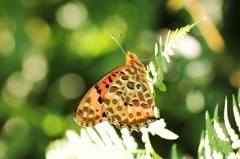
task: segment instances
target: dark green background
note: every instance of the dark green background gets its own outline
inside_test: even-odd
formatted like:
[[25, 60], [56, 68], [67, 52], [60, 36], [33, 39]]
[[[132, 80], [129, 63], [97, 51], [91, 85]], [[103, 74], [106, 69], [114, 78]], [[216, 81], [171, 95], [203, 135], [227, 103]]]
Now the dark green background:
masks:
[[[127, 50], [136, 53], [141, 59], [154, 56], [154, 46], [163, 30], [179, 28], [194, 23], [188, 10], [183, 6], [178, 7], [176, 0], [171, 6], [169, 1], [138, 0], [106, 1], [95, 0], [77, 1], [51, 0], [0, 0], [0, 85], [1, 89], [0, 102], [0, 159], [27, 158], [44, 158], [47, 145], [52, 141], [63, 137], [66, 129], [75, 129], [78, 133], [79, 127], [73, 122], [73, 114], [78, 100], [88, 88], [110, 70], [125, 63], [125, 56], [109, 35], [113, 34], [120, 41], [119, 34], [123, 34]], [[225, 42], [225, 49], [217, 53], [211, 50], [197, 27], [193, 28], [190, 33], [198, 42], [201, 48], [200, 55], [192, 60], [178, 54], [173, 57], [169, 66], [169, 71], [165, 76], [165, 83], [167, 87], [167, 91], [163, 93], [156, 89], [156, 103], [160, 109], [161, 115], [165, 120], [168, 128], [180, 136], [178, 140], [172, 141], [151, 137], [153, 147], [162, 156], [168, 159], [172, 143], [177, 143], [179, 149], [182, 153], [187, 154], [196, 158], [200, 135], [205, 123], [205, 111], [209, 110], [211, 115], [217, 103], [222, 116], [224, 96], [235, 93], [240, 83], [240, 50], [239, 1], [215, 0], [210, 4], [206, 0], [201, 2], [203, 6], [209, 12], [209, 17], [214, 23]], [[186, 100], [187, 96], [195, 93], [204, 98], [204, 108], [194, 113], [186, 107]], [[207, 63], [206, 69], [211, 69], [210, 73], [194, 78], [189, 77], [186, 72], [193, 62], [200, 63], [199, 67]], [[139, 134], [134, 132], [135, 139], [140, 140]], [[62, 19], [65, 14], [66, 18], [62, 23]], [[68, 13], [62, 14], [64, 10]], [[218, 12], [215, 7], [219, 8]]]

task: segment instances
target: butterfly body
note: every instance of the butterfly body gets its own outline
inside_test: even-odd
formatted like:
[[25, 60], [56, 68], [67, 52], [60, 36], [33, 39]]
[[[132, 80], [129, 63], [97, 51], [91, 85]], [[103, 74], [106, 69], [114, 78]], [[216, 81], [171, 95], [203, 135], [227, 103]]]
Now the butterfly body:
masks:
[[130, 52], [127, 52], [126, 57], [126, 64], [115, 69], [111, 71], [107, 74], [90, 89], [83, 97], [80, 101], [75, 112], [74, 118], [76, 122], [80, 125], [85, 126], [93, 126], [103, 121], [108, 121], [114, 124], [119, 128], [126, 128], [130, 130], [138, 130], [142, 127], [148, 127], [148, 125], [159, 117], [158, 111], [156, 107], [150, 87], [149, 81], [147, 79], [147, 72], [143, 64], [139, 60], [136, 55]]

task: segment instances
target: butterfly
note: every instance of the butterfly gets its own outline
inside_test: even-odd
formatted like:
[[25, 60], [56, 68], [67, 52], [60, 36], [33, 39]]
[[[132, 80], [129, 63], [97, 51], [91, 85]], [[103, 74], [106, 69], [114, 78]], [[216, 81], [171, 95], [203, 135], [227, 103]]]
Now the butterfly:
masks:
[[134, 53], [128, 52], [126, 54], [126, 64], [116, 68], [108, 73], [104, 76], [96, 83], [89, 89], [79, 102], [75, 111], [74, 118], [77, 124], [87, 127], [95, 126], [95, 125], [104, 121], [108, 121], [113, 124], [120, 129], [122, 128], [126, 128], [130, 131], [134, 130], [139, 131], [141, 127], [147, 127], [153, 122], [159, 118], [159, 112], [156, 106], [151, 89], [151, 84], [147, 78], [147, 71], [145, 67]]

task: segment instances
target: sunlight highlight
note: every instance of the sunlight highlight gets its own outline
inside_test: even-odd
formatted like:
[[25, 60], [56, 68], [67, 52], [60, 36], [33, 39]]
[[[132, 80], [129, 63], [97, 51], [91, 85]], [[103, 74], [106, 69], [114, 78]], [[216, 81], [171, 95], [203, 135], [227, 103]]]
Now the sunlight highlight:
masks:
[[204, 96], [202, 92], [198, 90], [194, 90], [190, 91], [187, 95], [186, 100], [186, 106], [189, 111], [189, 112], [194, 113], [198, 113], [202, 111], [204, 109], [205, 105], [205, 100]]
[[2, 95], [5, 102], [10, 105], [13, 106], [22, 106], [22, 105], [26, 100], [27, 97], [32, 89], [33, 85], [25, 79], [22, 73], [23, 72], [13, 72], [8, 78], [4, 87], [2, 91]]
[[66, 74], [60, 79], [59, 84], [59, 88], [60, 92], [65, 98], [69, 99], [73, 99], [79, 97], [85, 90], [85, 86], [86, 86], [85, 82], [83, 78], [77, 74], [73, 73], [69, 73], [67, 74]]
[[13, 33], [10, 29], [8, 25], [7, 24], [7, 20], [9, 21], [10, 19], [6, 19], [0, 18], [0, 56], [6, 56], [10, 54], [14, 51], [15, 47], [15, 39]]
[[124, 35], [128, 28], [128, 26], [126, 22], [121, 16], [117, 15], [112, 15], [108, 17], [107, 17], [103, 24], [103, 29], [106, 35], [110, 35], [114, 33], [115, 34], [120, 34], [120, 33]]
[[[184, 6], [190, 14], [194, 21], [196, 22], [203, 18], [203, 17], [208, 17], [206, 20], [201, 23], [200, 22], [197, 26], [208, 45], [211, 50], [216, 53], [222, 53], [225, 47], [225, 43], [223, 38], [216, 26], [210, 17], [209, 18], [208, 15], [208, 13], [201, 1], [197, 0], [186, 0], [182, 2], [184, 2]], [[211, 6], [211, 10], [213, 10], [212, 8]], [[221, 14], [220, 12], [219, 14]]]
[[22, 136], [27, 136], [29, 132], [29, 125], [25, 119], [20, 117], [12, 117], [14, 118], [9, 118], [5, 123], [2, 130], [6, 133], [5, 134], [11, 137]]
[[185, 58], [191, 60], [196, 58], [200, 56], [202, 49], [201, 51], [201, 46], [199, 42], [193, 37], [189, 35], [187, 35], [181, 40], [181, 44], [176, 47], [176, 53], [178, 53], [184, 57]]
[[213, 67], [210, 61], [204, 60], [196, 60], [198, 61], [194, 61], [188, 64], [185, 70], [186, 76], [188, 77], [194, 82], [198, 84], [207, 84], [211, 82], [214, 77], [214, 72], [212, 67]]
[[76, 29], [80, 27], [80, 26], [84, 24], [87, 19], [87, 10], [84, 4], [77, 2], [79, 3], [74, 3], [71, 2], [67, 3], [58, 9], [56, 16], [57, 20], [61, 26], [62, 25], [64, 28], [71, 29]]
[[229, 79], [230, 83], [233, 87], [238, 88], [240, 87], [240, 71], [238, 70], [234, 71], [233, 70], [229, 76]]
[[32, 48], [33, 49], [29, 49], [26, 53], [26, 55], [22, 63], [22, 70], [24, 77], [30, 81], [28, 82], [38, 82], [42, 80], [46, 77], [48, 70], [48, 63], [46, 57], [42, 54], [40, 50]]
[[93, 26], [93, 25], [81, 30], [77, 30], [72, 33], [69, 38], [67, 42], [67, 44], [70, 50], [74, 53], [83, 58], [85, 58], [90, 59], [90, 58], [99, 56], [105, 53], [105, 54], [115, 49], [113, 48], [117, 47], [117, 45], [115, 46], [113, 41], [109, 34], [106, 34], [101, 28], [100, 30], [97, 26]]
[[62, 134], [65, 129], [65, 124], [62, 117], [61, 117], [57, 115], [51, 114], [47, 114], [49, 115], [46, 115], [41, 124], [42, 128], [46, 135], [47, 134], [49, 136], [54, 136]]
[[7, 81], [6, 88], [9, 93], [14, 97], [19, 98], [23, 98], [27, 96], [30, 91], [32, 87], [32, 85], [27, 82], [22, 75], [21, 72], [16, 72], [9, 76], [9, 77]]
[[41, 46], [48, 45], [51, 38], [51, 29], [48, 23], [43, 19], [39, 17], [31, 17], [26, 23], [24, 27], [25, 31], [26, 34], [31, 41], [36, 44]]

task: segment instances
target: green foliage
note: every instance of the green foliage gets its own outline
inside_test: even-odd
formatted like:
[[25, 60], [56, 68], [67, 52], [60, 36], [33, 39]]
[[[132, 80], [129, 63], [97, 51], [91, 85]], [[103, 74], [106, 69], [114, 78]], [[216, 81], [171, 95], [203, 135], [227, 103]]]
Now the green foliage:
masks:
[[[159, 43], [159, 47], [156, 43], [155, 48], [155, 56], [154, 60], [150, 62], [149, 66], [152, 74], [154, 78], [153, 80], [156, 85], [161, 89], [159, 90], [165, 91], [166, 88], [162, 81], [163, 81], [163, 73], [167, 71], [167, 63], [165, 62], [170, 62], [168, 55], [174, 55], [172, 48], [177, 45], [184, 36], [189, 32], [191, 28], [197, 24], [196, 22], [195, 24], [186, 26], [180, 29], [173, 32], [169, 31], [165, 44], [165, 47], [163, 47], [162, 40], [160, 36]], [[149, 131], [153, 135], [157, 135], [163, 138], [171, 140], [179, 138], [178, 136], [165, 128], [166, 124], [162, 118], [153, 123], [151, 123], [148, 129], [141, 129], [142, 135], [142, 140], [145, 145], [145, 150], [137, 150], [136, 148], [132, 150], [123, 149], [120, 153], [129, 156], [133, 157], [133, 155], [139, 156], [144, 152], [146, 158], [162, 159], [163, 158], [157, 154], [151, 144], [148, 133]], [[108, 129], [107, 127], [95, 130], [91, 128], [86, 129], [82, 128], [80, 132], [81, 136], [77, 140], [84, 140], [81, 138], [88, 138], [93, 141], [91, 142], [92, 146], [101, 147], [101, 145], [97, 144], [101, 141], [95, 141], [91, 138], [97, 134], [103, 134], [102, 130], [106, 130], [107, 135], [102, 136], [97, 140], [103, 140], [104, 143], [108, 143], [108, 141], [116, 142], [116, 139], [120, 141], [117, 143], [123, 144], [125, 140], [120, 138], [122, 137], [118, 137], [118, 139], [111, 137], [113, 136], [117, 137], [116, 131], [113, 131], [113, 128], [108, 125]], [[48, 159], [54, 158], [53, 155], [57, 156], [60, 151], [67, 151], [63, 149], [68, 145], [72, 145], [72, 147], [78, 146], [73, 144], [69, 139], [62, 144], [63, 150], [58, 148], [59, 142], [57, 141], [53, 144], [49, 144], [49, 149], [46, 155]], [[178, 153], [177, 155], [176, 144], [172, 148], [171, 158], [177, 159]], [[65, 157], [74, 157], [80, 155], [75, 152], [66, 155]], [[107, 147], [113, 147], [110, 149], [113, 149], [120, 146], [115, 144], [116, 145], [103, 145], [101, 149], [106, 146]], [[83, 133], [91, 130], [92, 133], [84, 137]], [[86, 149], [86, 144], [85, 146], [80, 149]], [[128, 146], [121, 145], [121, 147], [126, 147]], [[103, 124], [97, 124], [98, 127]], [[136, 154], [132, 153], [131, 151], [138, 153]], [[112, 156], [118, 156], [117, 153]], [[94, 154], [98, 154], [97, 150]], [[111, 158], [108, 154], [107, 158]], [[105, 136], [110, 136], [109, 137], [103, 137]], [[66, 149], [69, 147], [65, 148]]]
[[[119, 48], [109, 36], [113, 34], [122, 34], [128, 50], [134, 52], [139, 57], [147, 58], [153, 56], [155, 39], [166, 30], [177, 28], [189, 24], [194, 21], [187, 7], [171, 0], [167, 1], [141, 1], [137, 0], [107, 1], [90, 0], [86, 1], [38, 0], [34, 1], [28, 0], [19, 0], [7, 1], [1, 0], [0, 5], [0, 113], [0, 159], [23, 159], [28, 158], [41, 159], [45, 157], [46, 148], [56, 140], [62, 138], [67, 130], [73, 130], [79, 134], [79, 127], [73, 120], [74, 110], [79, 99], [92, 84], [110, 70], [124, 64], [124, 57]], [[239, 86], [239, 62], [240, 57], [239, 50], [239, 24], [236, 20], [239, 16], [239, 5], [235, 5], [236, 1], [216, 0], [212, 1], [200, 1], [201, 5], [205, 10], [212, 9], [209, 13], [209, 20], [218, 30], [227, 45], [220, 55], [210, 49], [205, 38], [209, 41], [218, 46], [217, 41], [212, 40], [213, 36], [204, 35], [202, 31], [212, 32], [207, 26], [201, 23], [202, 28], [192, 30], [190, 35], [185, 36], [189, 41], [182, 45], [186, 50], [174, 50], [176, 55], [169, 65], [165, 57], [161, 54], [155, 57], [158, 66], [154, 67], [156, 75], [156, 85], [162, 90], [169, 90], [165, 93], [156, 91], [156, 104], [161, 110], [161, 115], [167, 122], [171, 130], [181, 136], [181, 140], [175, 140], [178, 146], [178, 150], [193, 158], [197, 158], [196, 154], [198, 143], [197, 139], [204, 125], [204, 113], [206, 109], [212, 114], [215, 104], [223, 101], [225, 94], [233, 93]], [[149, 135], [155, 153], [159, 154], [164, 158], [169, 158], [172, 142], [155, 136]], [[146, 152], [140, 135], [134, 131], [133, 135], [144, 157]], [[161, 53], [168, 50], [160, 40], [156, 52]], [[201, 102], [197, 98], [191, 99], [192, 92], [199, 92], [201, 96]], [[170, 50], [175, 47], [168, 42]], [[78, 147], [74, 147], [77, 152], [82, 150]], [[240, 119], [235, 117], [238, 126]], [[240, 101], [240, 93], [237, 100]], [[199, 103], [203, 104], [198, 108]], [[64, 152], [59, 150], [59, 154]]]
[[[228, 108], [228, 104], [227, 97], [225, 101], [224, 117], [224, 121], [225, 125], [222, 125], [218, 118], [218, 106], [216, 106], [214, 114], [214, 118], [212, 120], [208, 112], [206, 112], [206, 130], [202, 132], [201, 139], [199, 146], [198, 157], [201, 158], [239, 158], [240, 156], [239, 152], [240, 150], [240, 142], [239, 137], [240, 131], [239, 122], [240, 122], [239, 117], [240, 113], [238, 108], [240, 105], [236, 103], [235, 97], [233, 95], [233, 107], [234, 117], [239, 130], [239, 132], [236, 134], [234, 129], [231, 126], [229, 122], [228, 115], [227, 106]], [[227, 131], [227, 134], [223, 133]]]
[[164, 78], [164, 72], [165, 74], [168, 70], [167, 65], [168, 62], [169, 64], [170, 60], [169, 56], [175, 55], [174, 54], [173, 48], [178, 47], [176, 46], [180, 45], [181, 40], [185, 37], [190, 30], [192, 28], [200, 22], [202, 21], [199, 21], [191, 25], [186, 25], [186, 26], [179, 29], [178, 28], [174, 31], [168, 31], [167, 37], [166, 38], [165, 43], [162, 42], [162, 38], [160, 35], [159, 42], [160, 43], [156, 43], [155, 46], [155, 56], [154, 60], [151, 61], [148, 66], [150, 70], [153, 77], [152, 82], [162, 91], [166, 91], [166, 87], [163, 82]]
[[177, 150], [177, 146], [175, 143], [172, 147], [171, 152], [171, 159], [179, 159], [179, 158]]
[[[186, 25], [186, 26], [179, 29], [178, 28], [174, 31], [168, 31], [168, 33], [164, 44], [162, 43], [162, 39], [160, 35], [159, 46], [160, 48], [158, 54], [160, 54], [161, 53], [169, 64], [170, 60], [169, 56], [175, 55], [174, 54], [173, 48], [178, 47], [176, 46], [180, 45], [181, 40], [183, 39], [190, 30], [192, 28], [196, 25], [202, 21], [202, 20], [190, 25]], [[203, 18], [204, 21], [207, 18]], [[163, 71], [167, 71], [166, 69]], [[164, 66], [163, 69], [165, 68]]]

